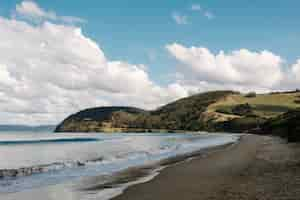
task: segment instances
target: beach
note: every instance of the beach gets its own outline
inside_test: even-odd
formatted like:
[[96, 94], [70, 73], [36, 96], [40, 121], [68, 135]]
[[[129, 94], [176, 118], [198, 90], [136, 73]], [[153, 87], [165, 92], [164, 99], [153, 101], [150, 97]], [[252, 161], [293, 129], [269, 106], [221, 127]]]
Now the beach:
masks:
[[148, 182], [132, 186], [127, 189], [120, 195], [114, 198], [114, 200], [180, 200], [184, 199], [193, 200], [199, 200], [203, 199], [216, 200], [260, 199], [264, 200], [268, 199], [272, 200], [279, 199], [299, 200], [300, 196], [300, 146], [297, 144], [288, 144], [284, 141], [276, 137], [249, 135], [243, 137], [240, 142], [234, 145], [228, 146], [221, 150], [216, 150], [193, 159], [186, 162], [182, 162], [164, 169], [161, 173], [152, 180]]
[[73, 200], [96, 199], [107, 200], [119, 194], [129, 186], [138, 183], [149, 180], [153, 177], [158, 174], [161, 169], [192, 157], [195, 157], [207, 152], [207, 149], [223, 149], [223, 146], [227, 146], [237, 142], [241, 135], [231, 134], [209, 133], [202, 133], [184, 134], [168, 133], [161, 134], [145, 133], [117, 133], [112, 135], [97, 133], [78, 133], [74, 134], [68, 133], [63, 134], [43, 133], [12, 133], [8, 134], [2, 133], [0, 136], [0, 168], [0, 199], [11, 199], [15, 200], [24, 199], [32, 199], [32, 197], [42, 197], [42, 199], [55, 200], [66, 199]]
[[[8, 194], [0, 194], [0, 200], [30, 200], [34, 197], [37, 199], [54, 200], [63, 199], [76, 200], [89, 199], [106, 200], [111, 198], [115, 200], [208, 200], [295, 200], [299, 200], [300, 194], [300, 145], [287, 142], [277, 137], [270, 136], [248, 135], [244, 135], [238, 142], [209, 148], [187, 155], [173, 159], [167, 159], [155, 165], [142, 168], [132, 168], [123, 172], [117, 176], [112, 177], [111, 181], [104, 183], [102, 176], [97, 176], [88, 178], [84, 181], [80, 181], [81, 184], [66, 183]], [[123, 189], [116, 189], [121, 185], [126, 184], [130, 181], [129, 187], [123, 187]], [[151, 170], [161, 168], [157, 173], [151, 175]]]

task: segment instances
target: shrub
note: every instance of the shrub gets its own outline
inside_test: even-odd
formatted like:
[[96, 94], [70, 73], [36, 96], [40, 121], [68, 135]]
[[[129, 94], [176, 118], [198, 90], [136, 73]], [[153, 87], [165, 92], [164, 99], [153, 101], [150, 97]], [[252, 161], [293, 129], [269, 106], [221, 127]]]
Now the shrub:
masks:
[[294, 100], [294, 103], [299, 104], [300, 104], [300, 99], [296, 100]]
[[250, 92], [246, 94], [245, 97], [249, 98], [253, 98], [256, 97], [256, 93], [254, 92]]
[[250, 104], [246, 103], [247, 104], [242, 104], [236, 105], [236, 106], [232, 108], [232, 112], [233, 114], [242, 116], [245, 115], [249, 115], [253, 114], [252, 107], [251, 108]]
[[231, 107], [222, 107], [217, 109], [216, 108], [216, 112], [226, 114], [233, 114], [232, 109]]

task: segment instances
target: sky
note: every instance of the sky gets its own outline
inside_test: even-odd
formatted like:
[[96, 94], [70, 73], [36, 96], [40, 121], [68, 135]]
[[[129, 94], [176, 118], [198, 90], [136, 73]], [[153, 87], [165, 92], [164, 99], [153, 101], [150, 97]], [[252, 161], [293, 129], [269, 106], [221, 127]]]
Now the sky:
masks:
[[199, 92], [228, 89], [244, 92], [252, 91], [261, 92], [296, 89], [300, 83], [300, 14], [299, 10], [300, 2], [296, 0], [234, 0], [230, 1], [210, 0], [181, 1], [177, 0], [153, 1], [127, 0], [119, 1], [115, 0], [105, 1], [92, 0], [88, 1], [78, 0], [0, 0], [0, 124], [56, 124], [72, 113], [88, 107], [103, 106], [134, 106], [146, 109], [153, 109], [168, 102]]

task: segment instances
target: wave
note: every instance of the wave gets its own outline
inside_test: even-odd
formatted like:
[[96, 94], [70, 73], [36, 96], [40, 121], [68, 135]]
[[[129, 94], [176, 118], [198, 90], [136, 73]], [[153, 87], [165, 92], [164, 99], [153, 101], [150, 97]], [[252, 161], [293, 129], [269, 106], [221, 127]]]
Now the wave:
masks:
[[98, 138], [53, 138], [55, 139], [51, 139], [27, 140], [12, 140], [0, 141], [0, 145], [15, 145], [32, 144], [36, 144], [53, 143], [67, 143], [84, 142], [94, 142], [102, 140]]
[[24, 167], [16, 169], [0, 169], [0, 180], [4, 178], [20, 177], [33, 175], [34, 174], [38, 174], [48, 172], [61, 170], [65, 168], [83, 167], [85, 165], [94, 163], [96, 164], [102, 162], [104, 158], [100, 157], [99, 158], [87, 160], [85, 161], [77, 161], [61, 162], [57, 162], [49, 164], [39, 165], [27, 167]]
[[[116, 177], [115, 174], [131, 167], [139, 167], [144, 165], [155, 164], [155, 168], [159, 166], [163, 167], [183, 160], [187, 157], [192, 157], [198, 155], [198, 151], [206, 148], [229, 144], [236, 142], [239, 136], [223, 135], [214, 136], [198, 135], [170, 135], [159, 136], [129, 135], [118, 135], [114, 136], [98, 135], [91, 134], [87, 135], [44, 135], [37, 138], [33, 135], [27, 136], [22, 138], [7, 137], [0, 140], [0, 146], [4, 144], [0, 150], [4, 150], [2, 154], [6, 152], [17, 151], [13, 155], [12, 160], [18, 160], [20, 154], [22, 159], [17, 164], [5, 165], [0, 170], [0, 192], [16, 192], [24, 189], [37, 187], [60, 183], [67, 180], [76, 179], [80, 177], [91, 177], [100, 176], [111, 176]], [[107, 188], [111, 187], [115, 190], [115, 185], [122, 185], [126, 182], [132, 182], [131, 178], [122, 176], [122, 181], [114, 179], [113, 183], [106, 182], [103, 186], [98, 181], [94, 184], [85, 184], [83, 190], [89, 190]], [[77, 143], [68, 145], [45, 145], [40, 153], [39, 149], [41, 146], [32, 144], [46, 143], [82, 142], [88, 142], [81, 145]], [[26, 146], [4, 146], [11, 144], [30, 144]], [[28, 162], [26, 158], [33, 159]], [[6, 162], [6, 160], [3, 155], [3, 161]], [[99, 143], [90, 141], [100, 141]], [[1, 187], [2, 183], [6, 187]], [[150, 175], [153, 169], [151, 167]]]
[[218, 151], [236, 144], [237, 141], [233, 141], [226, 144], [214, 146], [209, 147], [195, 151], [186, 153], [181, 155], [175, 155], [171, 157], [160, 160], [151, 164], [148, 164], [131, 167], [113, 174], [110, 176], [103, 176], [89, 177], [81, 182], [76, 189], [79, 191], [84, 192], [91, 198], [83, 198], [86, 199], [91, 199], [95, 197], [95, 193], [97, 198], [98, 199], [108, 200], [120, 195], [129, 187], [134, 185], [143, 183], [148, 182], [154, 178], [159, 175], [162, 170], [172, 165], [177, 164], [181, 162], [188, 162], [192, 159], [200, 156], [204, 157], [213, 152]]

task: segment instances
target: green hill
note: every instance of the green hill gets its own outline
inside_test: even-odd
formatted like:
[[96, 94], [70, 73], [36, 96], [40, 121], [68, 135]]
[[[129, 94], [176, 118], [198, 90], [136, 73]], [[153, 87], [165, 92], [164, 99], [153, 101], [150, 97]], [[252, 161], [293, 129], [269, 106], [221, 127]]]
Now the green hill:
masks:
[[89, 131], [96, 132], [109, 132], [109, 129], [115, 129], [122, 128], [120, 122], [116, 120], [124, 120], [121, 124], [128, 123], [131, 116], [136, 116], [140, 114], [143, 115], [148, 112], [141, 109], [130, 107], [99, 107], [97, 108], [91, 108], [83, 110], [68, 117], [60, 124], [56, 127], [55, 131], [58, 132], [91, 132]]
[[[273, 126], [271, 122], [283, 118], [290, 122], [290, 113], [300, 107], [300, 92], [296, 91], [290, 92], [259, 94], [252, 93], [246, 94], [230, 91], [215, 91], [198, 94], [178, 100], [154, 110], [150, 111], [129, 107], [108, 107], [92, 108], [84, 110], [70, 116], [57, 126], [56, 132], [137, 132], [166, 131], [170, 132], [182, 130], [187, 131], [213, 131], [236, 132], [249, 132], [262, 133], [263, 131], [272, 130]], [[287, 125], [284, 123], [279, 126]]]
[[203, 114], [206, 110], [208, 106], [226, 97], [228, 95], [235, 93], [231, 91], [216, 91], [214, 92], [208, 92], [181, 99], [161, 107], [152, 111], [145, 111], [140, 109], [127, 107], [109, 107], [93, 108], [81, 111], [75, 114], [70, 116], [61, 123], [56, 129], [57, 132], [86, 132], [91, 131], [96, 132], [135, 131], [146, 131], [156, 129], [172, 131], [175, 130], [189, 130], [193, 131], [205, 129], [207, 128], [204, 122], [206, 117]]
[[300, 110], [298, 109], [296, 110], [292, 110], [285, 113], [281, 115], [266, 122], [262, 128], [262, 132], [269, 134], [277, 135], [282, 137], [286, 137], [287, 138], [289, 142], [295, 142], [300, 141]]

